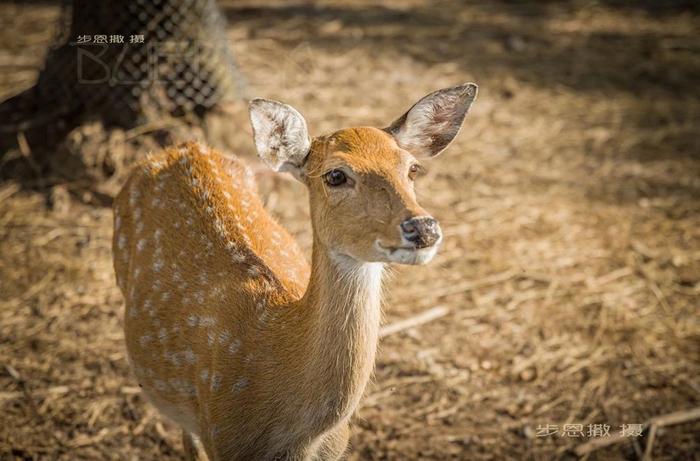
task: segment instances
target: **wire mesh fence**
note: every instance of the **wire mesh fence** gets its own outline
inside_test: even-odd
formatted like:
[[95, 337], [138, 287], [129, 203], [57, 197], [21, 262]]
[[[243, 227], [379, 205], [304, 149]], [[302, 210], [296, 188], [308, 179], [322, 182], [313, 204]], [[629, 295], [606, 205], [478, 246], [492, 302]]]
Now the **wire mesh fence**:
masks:
[[109, 2], [95, 2], [91, 0], [64, 0], [54, 46], [50, 49], [36, 87], [39, 101], [52, 101], [61, 112], [98, 113], [106, 122], [129, 126], [148, 118], [152, 113], [179, 116], [201, 114], [221, 101], [245, 95], [245, 85], [237, 67], [226, 36], [225, 21], [214, 0], [121, 0]]

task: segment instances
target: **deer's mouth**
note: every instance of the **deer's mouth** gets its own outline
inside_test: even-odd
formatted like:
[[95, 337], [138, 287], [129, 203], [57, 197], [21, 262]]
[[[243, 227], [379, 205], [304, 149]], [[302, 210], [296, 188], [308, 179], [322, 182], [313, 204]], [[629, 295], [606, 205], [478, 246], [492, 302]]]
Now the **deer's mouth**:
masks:
[[383, 244], [378, 240], [375, 241], [375, 247], [380, 254], [389, 262], [412, 265], [419, 265], [428, 263], [436, 254], [442, 239], [441, 239], [433, 245], [428, 247], [421, 248], [411, 245], [389, 246]]

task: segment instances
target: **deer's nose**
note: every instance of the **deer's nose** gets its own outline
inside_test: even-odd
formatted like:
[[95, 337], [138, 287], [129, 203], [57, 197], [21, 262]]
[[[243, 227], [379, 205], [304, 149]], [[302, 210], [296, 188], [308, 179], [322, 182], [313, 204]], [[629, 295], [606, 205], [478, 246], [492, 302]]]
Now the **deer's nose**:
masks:
[[403, 237], [408, 241], [414, 244], [417, 249], [433, 246], [441, 237], [441, 231], [438, 223], [434, 218], [427, 216], [410, 218], [400, 225]]

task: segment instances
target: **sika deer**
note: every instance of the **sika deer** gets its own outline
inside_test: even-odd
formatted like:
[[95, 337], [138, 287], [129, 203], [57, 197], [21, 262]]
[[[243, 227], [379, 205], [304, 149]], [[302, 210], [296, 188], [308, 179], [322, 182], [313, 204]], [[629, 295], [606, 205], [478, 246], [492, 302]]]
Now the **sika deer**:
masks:
[[416, 158], [434, 156], [444, 150], [457, 134], [478, 88], [471, 83], [428, 94], [386, 129], [363, 127], [345, 129], [309, 140], [305, 119], [290, 106], [262, 99], [253, 100], [249, 106], [256, 147], [262, 160], [276, 171], [288, 171], [308, 187], [313, 238], [312, 260], [310, 269], [291, 236], [267, 214], [256, 192], [250, 171], [239, 160], [229, 160], [198, 143], [188, 143], [148, 158], [137, 167], [116, 199], [113, 248], [116, 280], [126, 300], [125, 333], [130, 364], [146, 396], [160, 411], [183, 427], [188, 455], [193, 456], [193, 443], [198, 439], [210, 460], [336, 460], [344, 454], [349, 436], [348, 425], [373, 370], [380, 320], [380, 293], [384, 263], [424, 264], [433, 258], [442, 239], [439, 225], [416, 201], [413, 181], [423, 170]]

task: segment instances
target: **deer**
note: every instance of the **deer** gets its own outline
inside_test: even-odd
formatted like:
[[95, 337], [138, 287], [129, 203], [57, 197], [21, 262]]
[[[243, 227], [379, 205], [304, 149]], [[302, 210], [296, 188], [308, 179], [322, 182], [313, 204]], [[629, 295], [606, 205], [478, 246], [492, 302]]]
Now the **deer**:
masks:
[[387, 264], [422, 265], [434, 258], [443, 239], [440, 223], [416, 202], [415, 180], [427, 171], [420, 161], [441, 154], [456, 137], [477, 94], [477, 85], [467, 83], [428, 93], [386, 128], [354, 127], [311, 138], [304, 117], [289, 105], [266, 99], [254, 99], [248, 104], [254, 143], [260, 160], [276, 172], [287, 172], [307, 187], [312, 235], [310, 266], [293, 237], [264, 209], [251, 168], [239, 158], [223, 154], [199, 142], [186, 142], [147, 156], [134, 167], [114, 201], [113, 260], [116, 281], [125, 301], [124, 328], [128, 363], [147, 400], [181, 428], [187, 459], [230, 460], [337, 460], [346, 455], [350, 433], [350, 423], [373, 372], [381, 319], [382, 277]]

